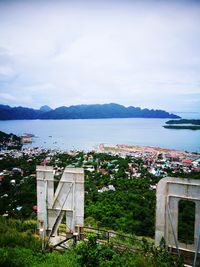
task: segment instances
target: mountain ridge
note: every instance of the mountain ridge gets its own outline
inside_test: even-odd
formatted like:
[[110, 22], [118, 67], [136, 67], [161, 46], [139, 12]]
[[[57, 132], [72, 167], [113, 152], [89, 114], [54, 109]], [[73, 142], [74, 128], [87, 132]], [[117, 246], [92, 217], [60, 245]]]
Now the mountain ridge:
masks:
[[0, 105], [0, 120], [17, 120], [32, 119], [30, 120], [39, 119], [91, 119], [114, 118], [170, 118], [175, 119], [180, 117], [176, 115], [163, 110], [158, 109], [158, 110], [136, 107], [131, 106], [127, 107], [119, 104], [113, 103], [107, 104], [95, 104], [85, 105], [87, 104], [78, 105], [64, 106], [53, 109], [49, 108], [46, 104], [39, 109], [35, 109], [26, 107], [11, 107], [7, 105]]

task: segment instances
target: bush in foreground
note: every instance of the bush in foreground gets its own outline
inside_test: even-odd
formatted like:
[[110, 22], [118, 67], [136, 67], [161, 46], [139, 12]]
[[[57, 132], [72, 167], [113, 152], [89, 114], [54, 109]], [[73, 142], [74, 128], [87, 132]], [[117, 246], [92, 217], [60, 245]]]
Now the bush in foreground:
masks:
[[183, 265], [181, 261], [176, 257], [170, 255], [165, 249], [157, 248], [144, 242], [142, 251], [138, 252], [134, 252], [129, 250], [121, 250], [108, 244], [101, 244], [97, 243], [96, 236], [92, 235], [88, 236], [88, 241], [82, 241], [70, 249], [60, 252], [55, 252], [57, 251], [41, 253], [41, 241], [34, 234], [36, 223], [35, 221], [24, 221], [7, 219], [0, 217], [0, 229], [1, 233], [0, 238], [0, 266], [5, 267], [85, 267], [163, 267], [182, 267]]

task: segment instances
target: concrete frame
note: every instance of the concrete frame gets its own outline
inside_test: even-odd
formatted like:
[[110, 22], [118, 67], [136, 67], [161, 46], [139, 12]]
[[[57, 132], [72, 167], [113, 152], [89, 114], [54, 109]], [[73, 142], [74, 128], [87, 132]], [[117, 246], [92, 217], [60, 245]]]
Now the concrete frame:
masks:
[[[197, 240], [199, 232], [200, 222], [200, 180], [167, 177], [160, 180], [157, 186], [157, 191], [156, 198], [157, 196], [156, 213], [156, 224], [155, 239], [155, 243], [158, 247], [163, 236], [168, 247], [176, 248], [176, 241], [178, 244], [179, 249], [194, 252], [196, 248]], [[189, 200], [195, 202], [195, 211], [194, 244], [190, 244], [180, 243], [178, 240], [178, 208], [179, 200]]]
[[50, 238], [58, 236], [58, 228], [62, 220], [64, 215], [66, 214], [66, 233], [73, 235], [80, 234], [81, 229], [83, 229], [84, 221], [84, 172], [83, 168], [65, 168], [65, 169], [54, 194], [54, 171], [52, 166], [36, 166], [37, 180], [37, 196], [38, 218], [39, 225], [38, 226], [41, 235], [44, 240], [47, 236], [50, 240]]

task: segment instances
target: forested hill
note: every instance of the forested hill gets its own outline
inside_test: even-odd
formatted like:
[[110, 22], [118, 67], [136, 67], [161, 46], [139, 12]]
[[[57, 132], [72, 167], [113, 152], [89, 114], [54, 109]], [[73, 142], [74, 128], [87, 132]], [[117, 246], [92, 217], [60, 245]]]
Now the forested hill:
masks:
[[179, 116], [169, 113], [163, 110], [143, 109], [136, 107], [125, 107], [122, 105], [112, 103], [110, 104], [103, 104], [81, 105], [76, 105], [68, 107], [65, 106], [57, 108], [53, 110], [47, 106], [43, 106], [38, 110], [30, 108], [22, 107], [11, 107], [7, 105], [0, 105], [0, 120], [12, 120], [35, 119], [89, 119], [112, 118], [170, 118], [174, 119], [176, 118], [180, 118]]
[[21, 138], [11, 133], [12, 134], [7, 134], [1, 131], [0, 132], [0, 150], [3, 149], [9, 150], [10, 149], [21, 149], [22, 145]]

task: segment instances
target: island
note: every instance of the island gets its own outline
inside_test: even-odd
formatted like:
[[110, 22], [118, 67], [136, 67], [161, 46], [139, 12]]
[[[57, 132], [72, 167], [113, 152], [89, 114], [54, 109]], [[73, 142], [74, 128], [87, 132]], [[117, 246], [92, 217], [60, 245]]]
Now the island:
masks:
[[178, 129], [182, 130], [180, 129], [195, 130], [200, 130], [200, 124], [199, 126], [191, 125], [186, 125], [182, 126], [178, 125], [164, 125], [163, 127], [167, 129], [176, 129], [180, 130]]
[[175, 129], [182, 130], [180, 129], [195, 130], [200, 130], [200, 119], [182, 119], [178, 120], [170, 120], [166, 122], [167, 125], [162, 126], [167, 129]]

